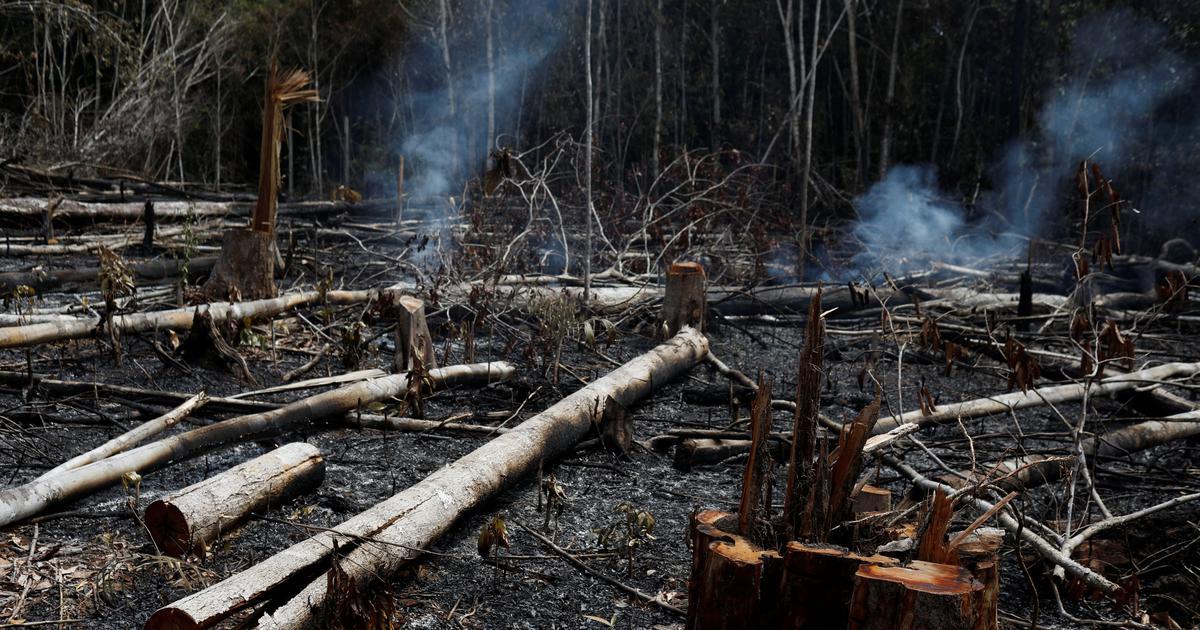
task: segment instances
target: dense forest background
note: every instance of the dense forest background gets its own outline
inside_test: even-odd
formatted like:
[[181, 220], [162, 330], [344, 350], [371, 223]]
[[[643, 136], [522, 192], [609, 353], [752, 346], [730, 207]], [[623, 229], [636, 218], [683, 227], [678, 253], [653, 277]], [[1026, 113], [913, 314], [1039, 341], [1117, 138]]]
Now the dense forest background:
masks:
[[[1200, 3], [1169, 0], [516, 0], [24, 1], [0, 0], [0, 158], [83, 172], [125, 172], [215, 190], [245, 190], [256, 181], [264, 78], [271, 59], [311, 71], [322, 101], [292, 109], [283, 160], [285, 195], [322, 198], [343, 183], [372, 197], [395, 194], [397, 163], [403, 154], [414, 195], [462, 195], [464, 182], [482, 174], [494, 150], [508, 146], [529, 162], [552, 147], [579, 146], [588, 131], [586, 77], [590, 57], [593, 87], [596, 205], [602, 216], [627, 197], [669, 188], [672, 178], [701, 162], [726, 171], [746, 168], [786, 229], [851, 219], [869, 247], [936, 247], [966, 224], [997, 233], [1050, 233], [1073, 202], [1072, 178], [1081, 160], [1094, 159], [1139, 212], [1129, 216], [1127, 243], [1145, 250], [1169, 234], [1195, 229], [1200, 121], [1196, 115]], [[583, 162], [574, 151], [566, 162], [576, 175], [559, 184], [579, 189]]]

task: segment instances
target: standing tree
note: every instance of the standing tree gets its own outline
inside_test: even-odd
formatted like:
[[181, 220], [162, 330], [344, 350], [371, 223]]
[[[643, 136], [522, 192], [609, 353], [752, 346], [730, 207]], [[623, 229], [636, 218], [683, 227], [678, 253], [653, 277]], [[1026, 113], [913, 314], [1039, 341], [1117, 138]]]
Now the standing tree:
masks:
[[280, 151], [284, 125], [283, 109], [287, 106], [302, 102], [315, 102], [318, 98], [318, 91], [308, 88], [310, 76], [302, 70], [292, 70], [280, 75], [276, 65], [272, 63], [265, 91], [260, 155], [258, 196], [249, 229], [235, 229], [224, 233], [221, 253], [205, 286], [205, 292], [209, 299], [224, 299], [228, 298], [261, 299], [278, 295], [274, 280], [276, 256], [274, 233], [280, 177]]

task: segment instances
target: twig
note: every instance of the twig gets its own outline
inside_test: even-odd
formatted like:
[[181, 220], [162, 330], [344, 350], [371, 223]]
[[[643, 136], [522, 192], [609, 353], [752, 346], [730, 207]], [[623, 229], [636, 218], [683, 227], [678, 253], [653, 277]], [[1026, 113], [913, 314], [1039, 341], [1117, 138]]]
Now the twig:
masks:
[[552, 550], [567, 560], [573, 565], [591, 576], [602, 580], [617, 588], [646, 602], [657, 606], [681, 617], [686, 617], [686, 611], [646, 594], [631, 586], [627, 585], [604, 573], [595, 570], [588, 566], [572, 554], [557, 545], [545, 536], [514, 519], [509, 519], [514, 523], [540, 541]]

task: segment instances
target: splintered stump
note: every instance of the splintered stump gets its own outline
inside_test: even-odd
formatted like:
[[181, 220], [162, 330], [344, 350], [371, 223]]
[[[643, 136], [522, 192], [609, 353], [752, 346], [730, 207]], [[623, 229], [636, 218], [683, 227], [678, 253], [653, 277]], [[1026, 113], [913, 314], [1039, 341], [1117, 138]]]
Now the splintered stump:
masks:
[[984, 586], [974, 579], [967, 569], [953, 565], [939, 564], [916, 560], [905, 566], [863, 565], [857, 571], [847, 627], [852, 630], [914, 630], [930, 628], [945, 630], [983, 630], [991, 627], [988, 621], [994, 616], [987, 609]]
[[177, 557], [193, 554], [201, 557], [222, 532], [228, 531], [242, 522], [250, 513], [278, 505], [289, 499], [318, 487], [324, 479], [325, 469], [324, 458], [316, 447], [306, 443], [290, 443], [148, 505], [145, 515], [145, 524], [155, 544], [162, 553]]
[[219, 257], [204, 287], [205, 295], [211, 300], [253, 300], [276, 297], [278, 293], [274, 278], [277, 253], [274, 240], [274, 233], [243, 229], [236, 229], [225, 232]]
[[789, 543], [782, 555], [774, 549], [765, 549], [737, 533], [738, 516], [714, 510], [703, 510], [695, 516], [692, 528], [693, 557], [687, 627], [693, 630], [755, 628], [845, 628], [856, 572], [865, 564], [895, 565], [898, 561], [884, 556], [863, 556], [834, 545]]
[[735, 533], [738, 523], [736, 515], [706, 509], [695, 516], [691, 532], [693, 557], [689, 597], [687, 628], [696, 630], [771, 627], [771, 591], [763, 587], [777, 581], [781, 558], [777, 552], [760, 548], [748, 539]]
[[425, 370], [437, 368], [432, 340], [426, 320], [423, 300], [410, 296], [394, 297], [397, 313], [395, 371], [400, 372], [414, 369], [416, 361], [418, 358]]
[[684, 325], [689, 325], [704, 331], [705, 313], [707, 308], [706, 275], [702, 265], [694, 262], [679, 262], [671, 265], [667, 272], [666, 286], [661, 317], [666, 337], [674, 336]]
[[895, 559], [882, 555], [865, 556], [854, 553], [840, 546], [823, 544], [806, 544], [794, 541], [787, 544], [784, 556], [784, 566], [779, 598], [780, 616], [780, 628], [837, 628], [845, 626], [856, 573], [863, 564], [890, 566], [897, 564]]

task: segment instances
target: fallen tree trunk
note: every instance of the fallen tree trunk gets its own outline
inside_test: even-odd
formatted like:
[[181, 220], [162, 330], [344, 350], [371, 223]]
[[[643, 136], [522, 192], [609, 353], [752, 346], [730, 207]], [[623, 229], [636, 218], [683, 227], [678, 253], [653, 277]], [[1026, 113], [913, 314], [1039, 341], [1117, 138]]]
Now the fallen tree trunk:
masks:
[[[1102, 457], [1110, 458], [1123, 457], [1138, 451], [1200, 435], [1200, 411], [1190, 411], [1132, 425], [1083, 440], [1080, 445], [1084, 454], [1089, 458]], [[1032, 455], [1006, 460], [993, 475], [1004, 477], [996, 484], [1005, 490], [1024, 490], [1058, 480], [1064, 475], [1065, 467], [1061, 457]]]
[[[240, 303], [218, 302], [201, 306], [115, 316], [111, 322], [121, 335], [165, 328], [180, 330], [190, 329], [196, 311], [204, 307], [216, 322], [271, 316], [301, 306], [325, 299], [334, 304], [351, 304], [366, 301], [377, 293], [373, 291], [309, 291], [281, 296], [276, 298]], [[39, 323], [0, 329], [0, 349], [27, 346], [56, 341], [84, 338], [96, 333], [102, 319], [96, 318], [81, 318], [74, 322], [64, 321]]]
[[[64, 269], [49, 271], [36, 271], [0, 273], [0, 294], [8, 295], [19, 285], [30, 286], [40, 293], [68, 288], [90, 287], [98, 284], [100, 270], [96, 268], [84, 268], [82, 269]], [[189, 261], [177, 260], [157, 260], [128, 266], [134, 279], [142, 281], [155, 281], [180, 276], [185, 266], [192, 279], [208, 274], [215, 262], [216, 257], [198, 257]]]
[[[155, 390], [87, 381], [67, 381], [46, 378], [35, 374], [32, 379], [33, 390], [64, 396], [84, 395], [99, 398], [101, 393], [112, 397], [128, 399], [148, 399], [171, 401], [178, 405], [190, 399], [191, 395], [178, 392]], [[210, 410], [217, 409], [224, 411], [247, 413], [270, 410], [279, 408], [283, 404], [276, 403], [210, 396], [205, 407]], [[30, 375], [26, 372], [0, 371], [0, 384], [23, 388], [31, 385]]]
[[208, 401], [207, 395], [203, 392], [194, 396], [166, 414], [148, 421], [131, 430], [65, 462], [39, 476], [37, 480], [47, 479], [65, 471], [75, 469], [125, 451], [150, 438], [165, 431], [202, 406]]
[[[0, 527], [28, 518], [55, 504], [76, 498], [116, 483], [128, 471], [142, 472], [201, 454], [231, 443], [264, 437], [307, 426], [314, 420], [342, 414], [363, 405], [401, 395], [409, 389], [409, 375], [398, 374], [351, 385], [300, 400], [277, 409], [232, 418], [163, 439], [51, 477], [0, 490]], [[508, 379], [516, 372], [513, 365], [501, 362], [456, 366], [430, 371], [428, 376], [438, 388], [469, 383], [479, 384]]]
[[[145, 627], [153, 630], [209, 627], [237, 611], [259, 603], [286, 584], [311, 581], [303, 591], [261, 622], [263, 628], [303, 627], [311, 622], [312, 605], [325, 601], [327, 580], [320, 572], [328, 566], [328, 557], [335, 543], [340, 549], [354, 549], [338, 564], [359, 585], [368, 583], [371, 576], [388, 576], [451, 528], [459, 518], [516, 480], [536, 470], [542, 461], [564, 454], [591, 431], [609, 396], [626, 408], [702, 360], [709, 349], [706, 337], [691, 328], [572, 394], [537, 415], [407, 489], [338, 526], [335, 532], [323, 532], [207, 589], [184, 598], [154, 613]], [[380, 544], [356, 546], [366, 536]]]
[[[155, 217], [160, 220], [181, 220], [188, 217], [235, 216], [249, 216], [256, 202], [164, 200], [155, 200]], [[142, 219], [144, 211], [144, 201], [126, 202], [94, 203], [63, 199], [55, 209], [53, 215], [55, 219], [138, 221]], [[316, 201], [279, 204], [278, 216], [317, 216], [359, 211], [371, 211], [387, 207], [389, 200], [372, 200], [356, 203], [341, 201]], [[48, 200], [41, 198], [11, 198], [0, 200], [0, 218], [15, 218], [40, 219], [45, 217]]]
[[210, 545], [220, 534], [236, 527], [251, 513], [275, 506], [317, 487], [323, 482], [325, 474], [324, 458], [318, 448], [302, 441], [285, 445], [156, 501], [147, 506], [144, 519], [145, 525], [158, 549], [163, 553], [176, 557], [192, 554], [203, 557]]
[[868, 440], [863, 452], [872, 452], [922, 427], [967, 418], [1003, 413], [1013, 410], [1049, 404], [1055, 404], [1082, 399], [1085, 393], [1090, 396], [1103, 396], [1140, 387], [1147, 382], [1158, 381], [1200, 372], [1200, 363], [1170, 363], [1151, 368], [1112, 376], [1093, 383], [1077, 383], [1033, 389], [956, 403], [939, 405], [936, 411], [924, 414], [920, 409], [906, 412], [897, 417], [880, 419], [874, 430], [875, 435]]

